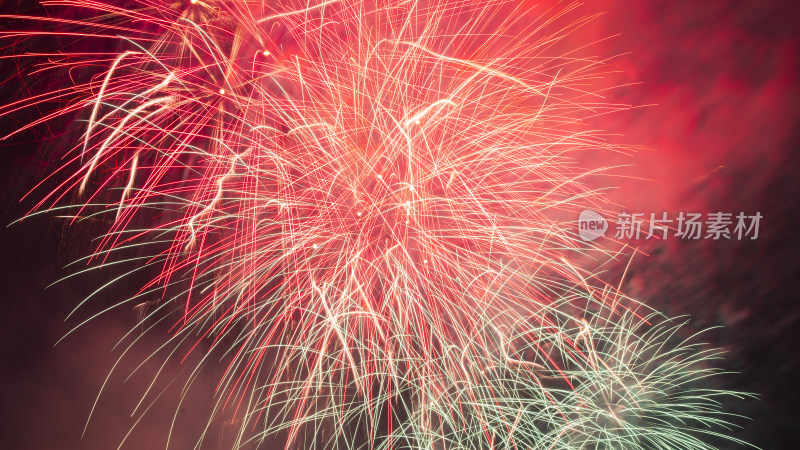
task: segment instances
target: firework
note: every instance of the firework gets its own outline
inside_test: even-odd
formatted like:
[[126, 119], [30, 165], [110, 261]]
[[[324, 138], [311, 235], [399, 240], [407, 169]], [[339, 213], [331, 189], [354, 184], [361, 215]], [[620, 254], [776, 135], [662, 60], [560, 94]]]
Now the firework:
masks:
[[[650, 313], [581, 266], [588, 249], [563, 220], [589, 204], [602, 205], [602, 197], [583, 182], [604, 168], [580, 168], [581, 153], [629, 150], [607, 144], [586, 120], [625, 107], [607, 104], [591, 88], [604, 71], [604, 60], [578, 56], [566, 40], [590, 18], [572, 19], [574, 4], [536, 12], [527, 2], [476, 1], [382, 2], [139, 1], [123, 6], [101, 1], [44, 1], [54, 12], [89, 7], [97, 17], [58, 21], [58, 36], [118, 40], [120, 49], [109, 53], [61, 51], [48, 66], [92, 72], [92, 78], [4, 108], [3, 113], [48, 102], [63, 101], [67, 105], [23, 128], [73, 113], [84, 121], [82, 135], [63, 159], [62, 182], [31, 211], [103, 218], [111, 224], [87, 262], [90, 270], [118, 262], [136, 264], [130, 273], [154, 269], [158, 272], [137, 294], [115, 305], [137, 309], [143, 324], [173, 322], [163, 346], [150, 358], [185, 360], [187, 353], [202, 354], [183, 391], [184, 397], [204, 366], [221, 360], [225, 369], [215, 392], [215, 417], [226, 416], [239, 425], [237, 446], [283, 432], [287, 448], [712, 448], [701, 439], [726, 424], [716, 399], [728, 393], [697, 389], [693, 381], [714, 372], [702, 365], [715, 355], [672, 340], [674, 326], [653, 326]], [[135, 414], [145, 414], [153, 393], [147, 391]], [[128, 350], [142, 336], [138, 328], [125, 337]], [[37, 36], [47, 31], [6, 33], [6, 37]], [[69, 194], [82, 198], [74, 207], [64, 199]]]

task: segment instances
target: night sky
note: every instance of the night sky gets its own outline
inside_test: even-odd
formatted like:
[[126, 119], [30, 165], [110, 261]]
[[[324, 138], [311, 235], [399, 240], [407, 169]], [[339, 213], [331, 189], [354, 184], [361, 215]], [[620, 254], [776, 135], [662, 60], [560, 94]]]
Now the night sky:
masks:
[[[621, 156], [603, 164], [626, 164], [608, 197], [630, 212], [760, 212], [763, 216], [759, 240], [638, 242], [639, 250], [621, 290], [670, 316], [689, 316], [691, 329], [715, 328], [700, 339], [727, 352], [720, 365], [731, 372], [714, 381], [716, 387], [754, 393], [760, 398], [730, 402], [725, 411], [750, 417], [733, 421], [743, 427], [732, 434], [764, 449], [795, 448], [799, 441], [800, 369], [800, 215], [795, 207], [800, 197], [800, 109], [800, 20], [800, 4], [792, 1], [758, 0], [599, 0], [580, 7], [582, 14], [606, 11], [573, 40], [584, 43], [611, 37], [596, 45], [594, 53], [614, 57], [609, 84], [626, 86], [610, 91], [607, 100], [639, 107], [597, 119], [597, 126], [615, 135], [609, 139], [649, 148], [630, 156]], [[124, 308], [99, 318], [56, 345], [57, 341], [85, 318], [134, 290], [135, 279], [112, 289], [81, 314], [66, 321], [65, 316], [99, 284], [96, 278], [82, 277], [45, 288], [71, 271], [63, 266], [93, 250], [90, 238], [101, 231], [104, 224], [88, 221], [75, 225], [51, 216], [40, 216], [1, 229], [0, 238], [2, 261], [0, 368], [3, 414], [0, 424], [1, 447], [11, 449], [114, 449], [135, 420], [129, 414], [158, 364], [147, 364], [129, 381], [124, 378], [146, 354], [131, 356], [111, 379], [84, 437], [80, 437], [94, 399], [120, 352], [111, 349], [116, 340], [137, 324], [136, 312]], [[22, 196], [59, 165], [59, 154], [78, 133], [69, 121], [58, 120], [2, 142], [0, 224], [10, 224], [30, 210], [39, 198]], [[177, 393], [167, 390], [164, 399], [148, 412], [124, 447], [132, 449], [162, 448], [177, 402]], [[182, 406], [173, 448], [188, 448], [205, 422], [211, 398], [194, 397]], [[26, 90], [48, 80], [28, 80], [21, 85], [14, 60], [5, 58], [0, 66], [0, 101], [24, 99]], [[6, 0], [0, 6], [2, 14], [38, 11], [31, 1]], [[0, 130], [3, 135], [36, 115], [35, 111], [0, 119]], [[211, 431], [207, 448], [226, 448], [228, 427], [223, 423]], [[212, 390], [220, 375], [212, 367], [198, 382]], [[610, 266], [609, 277], [617, 280], [627, 261]], [[176, 377], [186, 368], [174, 362], [164, 368]], [[21, 26], [18, 21], [0, 19], [0, 30]], [[159, 328], [143, 344], [158, 345]], [[0, 53], [5, 56], [16, 51], [2, 42]]]

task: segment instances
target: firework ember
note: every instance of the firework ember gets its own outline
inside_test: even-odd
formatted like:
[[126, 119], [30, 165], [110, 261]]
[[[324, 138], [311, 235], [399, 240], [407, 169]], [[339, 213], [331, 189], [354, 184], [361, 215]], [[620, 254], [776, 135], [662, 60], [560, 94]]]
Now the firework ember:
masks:
[[[119, 345], [128, 349], [159, 323], [171, 324], [161, 347], [147, 359], [185, 362], [197, 354], [180, 394], [213, 396], [216, 404], [208, 424], [222, 419], [237, 426], [237, 447], [281, 435], [287, 448], [566, 449], [576, 448], [711, 449], [704, 436], [722, 437], [726, 422], [717, 399], [734, 393], [704, 389], [699, 380], [716, 372], [707, 363], [717, 355], [676, 337], [678, 329], [587, 269], [586, 260], [611, 255], [578, 239], [572, 218], [588, 207], [603, 208], [602, 194], [585, 182], [607, 168], [582, 166], [583, 155], [633, 151], [610, 144], [590, 123], [594, 117], [627, 108], [605, 103], [595, 84], [607, 70], [604, 59], [587, 57], [567, 39], [586, 22], [569, 3], [541, 9], [520, 1], [183, 1], [139, 0], [130, 2], [47, 0], [51, 17], [17, 18], [49, 25], [47, 30], [4, 32], [4, 38], [35, 38], [51, 34], [76, 45], [51, 54], [20, 53], [17, 57], [38, 59], [34, 72], [60, 67], [92, 76], [0, 108], [1, 113], [55, 103], [64, 105], [19, 129], [40, 126], [63, 116], [81, 120], [82, 134], [63, 155], [64, 164], [53, 176], [59, 187], [44, 193], [31, 214], [54, 213], [79, 221], [97, 217], [109, 225], [79, 274], [117, 264], [132, 266], [128, 274], [157, 273], [134, 295], [115, 304], [139, 313], [140, 323]], [[213, 392], [191, 387], [200, 371], [221, 363], [223, 374]], [[72, 50], [84, 40], [119, 42], [114, 52]], [[145, 415], [159, 392], [146, 391], [133, 416]], [[77, 309], [85, 309], [118, 278], [108, 280]]]

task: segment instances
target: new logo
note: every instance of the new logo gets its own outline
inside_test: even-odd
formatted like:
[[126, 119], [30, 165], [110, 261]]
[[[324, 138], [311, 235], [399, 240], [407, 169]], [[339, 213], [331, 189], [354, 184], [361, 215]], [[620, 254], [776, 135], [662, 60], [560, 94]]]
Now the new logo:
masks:
[[604, 235], [608, 228], [608, 223], [599, 213], [589, 210], [585, 210], [580, 213], [578, 224], [578, 234], [581, 239], [588, 242], [592, 241]]

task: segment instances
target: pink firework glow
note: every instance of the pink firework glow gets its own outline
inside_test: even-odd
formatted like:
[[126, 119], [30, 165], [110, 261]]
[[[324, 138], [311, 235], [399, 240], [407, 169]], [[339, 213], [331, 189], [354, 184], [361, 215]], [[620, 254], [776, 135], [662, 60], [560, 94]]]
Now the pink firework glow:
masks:
[[[58, 52], [17, 55], [44, 61], [30, 75], [61, 69], [78, 76], [49, 91], [3, 107], [0, 114], [59, 103], [59, 107], [17, 130], [49, 124], [62, 116], [78, 118], [83, 132], [63, 155], [63, 165], [43, 185], [56, 183], [29, 214], [54, 213], [74, 222], [98, 218], [109, 226], [77, 273], [125, 264], [128, 275], [156, 272], [134, 295], [112, 306], [136, 310], [141, 323], [119, 343], [128, 349], [163, 320], [171, 325], [162, 345], [148, 359], [185, 362], [200, 354], [181, 390], [181, 403], [204, 366], [222, 364], [222, 375], [212, 393], [216, 403], [210, 420], [237, 424], [236, 448], [280, 434], [286, 448], [714, 448], [701, 439], [726, 423], [716, 401], [727, 392], [696, 388], [691, 382], [715, 372], [704, 365], [716, 353], [699, 351], [691, 342], [672, 342], [676, 329], [588, 269], [585, 261], [612, 257], [609, 252], [578, 240], [573, 219], [583, 208], [605, 209], [602, 191], [588, 186], [608, 169], [578, 163], [636, 150], [610, 143], [592, 120], [630, 107], [605, 102], [601, 85], [608, 61], [572, 44], [572, 35], [592, 19], [575, 15], [576, 3], [540, 8], [518, 1], [175, 1], [139, 0], [120, 7], [115, 1], [43, 1], [53, 16], [16, 18], [46, 24], [46, 30], [4, 32], [4, 38], [56, 37], [70, 44]], [[133, 414], [140, 418], [160, 394], [149, 386]], [[80, 309], [124, 276], [108, 280], [75, 309]], [[117, 41], [113, 50], [87, 48], [89, 42]]]

